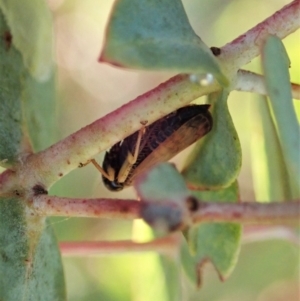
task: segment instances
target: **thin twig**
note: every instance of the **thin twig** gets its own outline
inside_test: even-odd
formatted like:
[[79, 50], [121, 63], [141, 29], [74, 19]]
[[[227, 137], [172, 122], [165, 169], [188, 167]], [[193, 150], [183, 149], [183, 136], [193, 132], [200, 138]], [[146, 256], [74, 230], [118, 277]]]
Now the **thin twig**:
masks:
[[287, 241], [298, 246], [300, 246], [300, 238], [299, 234], [297, 234], [295, 229], [287, 228], [289, 227], [279, 226], [249, 226], [245, 228], [244, 229], [243, 234], [243, 238], [242, 242], [245, 243], [253, 243], [261, 241], [272, 240], [282, 240]]
[[290, 201], [292, 202], [278, 203], [267, 203], [249, 202], [234, 204], [236, 203], [208, 203], [200, 202], [200, 206], [198, 207], [197, 211], [193, 212], [191, 217], [194, 224], [206, 222], [233, 222], [245, 224], [299, 224], [300, 212], [300, 201]]
[[[249, 92], [254, 92], [263, 95], [267, 95], [267, 92], [265, 84], [264, 77], [261, 75], [254, 73], [250, 71], [243, 70], [239, 70], [236, 83], [235, 90]], [[296, 99], [300, 100], [300, 86], [299, 84], [291, 83], [291, 87], [292, 93], [293, 98]]]
[[218, 57], [224, 66], [225, 69], [232, 69], [233, 65], [237, 70], [249, 63], [255, 57], [259, 55], [261, 46], [265, 39], [269, 35], [275, 35], [281, 39], [294, 32], [300, 27], [300, 20], [299, 16], [300, 12], [300, 0], [294, 0], [272, 15], [245, 33], [241, 35], [231, 42], [222, 47], [220, 56]]
[[172, 235], [161, 238], [155, 239], [149, 242], [143, 243], [134, 242], [129, 240], [117, 241], [102, 241], [64, 242], [60, 243], [60, 248], [64, 256], [103, 256], [121, 254], [137, 252], [156, 252], [167, 255], [175, 257], [177, 253], [180, 242], [180, 237], [177, 235]]
[[[156, 252], [165, 255], [176, 257], [181, 240], [181, 237], [177, 235], [171, 235], [144, 243], [136, 242], [128, 240], [114, 241], [91, 241], [61, 242], [59, 245], [63, 256], [81, 256], [85, 257], [90, 256], [102, 256], [132, 253]], [[245, 228], [243, 235], [243, 243], [251, 243], [259, 241], [263, 241], [273, 239], [285, 240], [297, 245], [300, 245], [300, 238], [293, 230], [281, 226], [273, 227], [252, 227], [254, 226]]]
[[43, 216], [47, 216], [88, 217], [124, 219], [135, 219], [140, 218], [140, 202], [135, 200], [113, 199], [90, 199], [68, 198], [44, 195], [35, 197], [31, 205], [32, 210], [37, 214]]
[[[196, 224], [206, 222], [235, 222], [243, 224], [282, 224], [299, 223], [300, 211], [300, 201], [291, 201], [283, 203], [265, 203], [249, 202], [234, 204], [236, 203], [216, 203], [200, 202], [196, 211], [191, 212], [191, 218], [192, 224]], [[31, 207], [35, 214], [47, 216], [67, 216], [90, 217], [112, 218], [133, 219], [141, 218], [141, 208], [142, 202], [131, 200], [97, 199], [77, 199], [57, 197], [44, 195], [41, 195], [34, 198]]]

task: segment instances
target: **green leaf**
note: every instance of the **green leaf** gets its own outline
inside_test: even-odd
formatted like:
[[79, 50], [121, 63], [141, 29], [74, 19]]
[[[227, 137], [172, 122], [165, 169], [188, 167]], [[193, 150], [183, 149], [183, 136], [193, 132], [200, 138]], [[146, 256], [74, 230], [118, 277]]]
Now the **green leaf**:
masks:
[[257, 99], [253, 99], [251, 104], [253, 108], [252, 116], [255, 116], [255, 120], [252, 124], [253, 131], [251, 144], [252, 158], [253, 177], [256, 199], [260, 201], [278, 201], [287, 200], [291, 198], [290, 188], [285, 164], [281, 147], [275, 125], [272, 118], [268, 100], [263, 97], [255, 98]]
[[56, 92], [55, 75], [52, 71], [50, 78], [43, 82], [36, 81], [27, 71], [22, 80], [23, 88], [22, 95], [24, 119], [32, 145], [35, 151], [40, 151], [53, 144], [56, 139], [56, 124], [57, 120], [56, 111]]
[[135, 182], [135, 187], [139, 196], [142, 201], [141, 217], [156, 230], [163, 235], [170, 231], [177, 229], [187, 222], [188, 214], [188, 210], [186, 202], [190, 194], [183, 179], [176, 169], [175, 166], [169, 163], [163, 163], [155, 166], [153, 168], [139, 176]]
[[[201, 285], [201, 266], [208, 261], [212, 262], [218, 273], [221, 280], [228, 278], [235, 266], [237, 261], [240, 249], [240, 244], [242, 229], [241, 225], [233, 223], [206, 223], [190, 228], [186, 234], [188, 244], [183, 244], [181, 251], [182, 264], [187, 274], [191, 280], [199, 286]], [[196, 197], [203, 201], [222, 202], [238, 202], [238, 185], [236, 180], [230, 187], [215, 191], [198, 191], [193, 193]]]
[[0, 39], [0, 113], [0, 157], [1, 165], [7, 167], [13, 165], [23, 151], [29, 151], [25, 148], [29, 141], [26, 141], [27, 135], [23, 135], [24, 128], [28, 131], [33, 147], [37, 151], [43, 149], [55, 142], [55, 131], [54, 133], [56, 119], [55, 112], [56, 108], [55, 97], [55, 77], [52, 70], [50, 78], [43, 82], [39, 82], [30, 75], [23, 63], [21, 55], [14, 47], [14, 37], [11, 36], [10, 30], [6, 24], [3, 16], [0, 11], [0, 30], [3, 38]]
[[189, 157], [186, 163], [182, 173], [188, 184], [188, 186], [198, 189], [220, 189], [228, 186], [235, 181], [239, 173], [241, 166], [241, 148], [238, 136], [233, 123], [228, 109], [227, 102], [228, 92], [224, 91], [214, 93], [209, 96], [209, 101], [212, 105], [213, 128], [210, 133], [209, 133], [198, 142]]
[[35, 0], [0, 0], [0, 7], [4, 14], [11, 31], [14, 45], [20, 52], [23, 58], [24, 64], [34, 78], [40, 81], [47, 80], [51, 75], [53, 64], [53, 32], [52, 17], [49, 9], [45, 1]]
[[[17, 199], [0, 199], [0, 300], [8, 301], [13, 300], [65, 300], [64, 280], [60, 255], [54, 235], [50, 226], [44, 218], [31, 215], [24, 202]], [[5, 161], [3, 165], [8, 167], [18, 160], [18, 156], [27, 148], [28, 141], [23, 133], [26, 121], [32, 135], [34, 144], [38, 148], [46, 144], [42, 138], [40, 129], [34, 125], [31, 119], [42, 120], [43, 127], [49, 126], [51, 113], [49, 103], [53, 103], [52, 97], [47, 96], [48, 92], [41, 90], [49, 86], [48, 82], [41, 84], [33, 81], [24, 65], [23, 60], [18, 50], [15, 49], [14, 43], [18, 41], [18, 37], [12, 36], [0, 10], [0, 87], [0, 159]], [[0, 6], [7, 12], [7, 6], [15, 3], [14, 1], [8, 2], [1, 1]], [[42, 106], [45, 114], [50, 114], [43, 116], [39, 110]], [[53, 77], [49, 88], [53, 92]], [[14, 27], [18, 25], [18, 20], [14, 19]], [[22, 12], [27, 16], [27, 6]], [[31, 56], [37, 53], [31, 49]], [[43, 103], [43, 98], [49, 99]], [[44, 97], [38, 96], [43, 93]], [[26, 22], [31, 22], [30, 18]], [[6, 16], [10, 21], [10, 17]]]
[[271, 106], [274, 113], [274, 117], [276, 124], [285, 162], [287, 167], [289, 179], [291, 185], [293, 196], [295, 199], [300, 197], [300, 158], [299, 154], [300, 150], [300, 130], [292, 100], [292, 96], [290, 84], [290, 78], [288, 69], [290, 64], [289, 59], [283, 44], [280, 39], [274, 36], [269, 36], [264, 44], [262, 52], [262, 62], [265, 75], [265, 79], [268, 92], [271, 102]]
[[21, 93], [21, 88], [20, 77], [23, 70], [23, 65], [21, 56], [11, 43], [11, 37], [9, 29], [6, 24], [0, 9], [0, 91], [0, 161], [2, 166], [11, 166], [15, 160], [16, 161], [19, 153], [22, 141], [22, 117], [20, 97]]
[[46, 222], [45, 218], [38, 217], [31, 215], [25, 207], [24, 202], [18, 199], [0, 199], [0, 296], [0, 300], [11, 301], [21, 300], [26, 301], [38, 300], [49, 301], [57, 300], [58, 301], [66, 299], [64, 285], [64, 280], [61, 259], [55, 237], [50, 224]]
[[190, 194], [182, 177], [178, 172], [173, 164], [167, 163], [162, 163], [155, 166], [151, 169], [142, 175], [138, 177], [137, 181], [135, 182], [135, 186], [139, 195], [141, 199], [146, 200], [151, 202], [172, 201], [181, 204]]
[[222, 85], [228, 85], [228, 81], [222, 73], [217, 61], [209, 49], [195, 33], [192, 28], [180, 0], [120, 0], [115, 2], [109, 23], [106, 33], [106, 43], [99, 60], [126, 68], [173, 71], [182, 73], [213, 74]]

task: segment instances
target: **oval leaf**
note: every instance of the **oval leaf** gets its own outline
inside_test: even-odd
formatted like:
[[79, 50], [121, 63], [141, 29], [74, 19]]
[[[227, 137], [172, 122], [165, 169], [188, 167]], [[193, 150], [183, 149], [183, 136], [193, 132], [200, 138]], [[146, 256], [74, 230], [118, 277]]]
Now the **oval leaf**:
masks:
[[[189, 278], [199, 286], [201, 285], [201, 266], [208, 261], [212, 262], [218, 273], [221, 280], [224, 280], [229, 277], [235, 266], [239, 254], [242, 229], [241, 225], [233, 223], [204, 223], [190, 228], [186, 235], [188, 245], [183, 245], [181, 250], [182, 264]], [[226, 202], [238, 202], [238, 185], [236, 181], [229, 187], [221, 190], [213, 191], [202, 191], [194, 192], [192, 194], [203, 201]]]
[[45, 222], [45, 218], [38, 217], [28, 214], [23, 202], [17, 199], [0, 199], [0, 293], [0, 300], [11, 301], [22, 300], [27, 301], [38, 300], [51, 301], [55, 300], [62, 301], [66, 299], [65, 293], [63, 272], [60, 254], [51, 225]]
[[102, 61], [126, 68], [172, 71], [183, 73], [209, 73], [213, 74], [222, 85], [228, 85], [227, 78], [223, 75], [216, 59], [208, 48], [195, 33], [190, 25], [182, 4], [180, 0], [119, 0], [115, 2], [106, 33], [106, 39], [105, 46], [101, 54], [100, 61]]
[[52, 17], [49, 9], [45, 1], [35, 0], [24, 0], [20, 1], [16, 0], [0, 0], [0, 7], [5, 16], [13, 37], [13, 42], [16, 48], [19, 50], [23, 57], [24, 64], [31, 74], [36, 80], [43, 81], [48, 79], [51, 73], [53, 66], [53, 32]]
[[209, 101], [212, 105], [212, 114], [214, 122], [211, 132], [209, 133], [197, 143], [186, 163], [182, 173], [187, 182], [189, 187], [197, 189], [220, 189], [228, 186], [234, 182], [238, 175], [241, 167], [241, 148], [238, 136], [231, 118], [227, 105], [228, 92], [223, 91], [221, 92], [214, 93], [209, 96]]
[[162, 234], [176, 229], [188, 223], [188, 211], [186, 202], [190, 194], [183, 179], [174, 166], [169, 163], [163, 163], [156, 166], [138, 177], [135, 183], [135, 187], [137, 190], [139, 197], [142, 201], [141, 215], [144, 220]]
[[21, 75], [24, 70], [21, 56], [12, 44], [12, 37], [9, 29], [0, 10], [0, 88], [0, 157], [0, 161], [1, 165], [7, 167], [12, 165], [14, 161], [16, 161], [19, 153], [22, 141], [22, 121], [21, 102], [20, 98], [21, 92], [21, 86], [20, 79]]

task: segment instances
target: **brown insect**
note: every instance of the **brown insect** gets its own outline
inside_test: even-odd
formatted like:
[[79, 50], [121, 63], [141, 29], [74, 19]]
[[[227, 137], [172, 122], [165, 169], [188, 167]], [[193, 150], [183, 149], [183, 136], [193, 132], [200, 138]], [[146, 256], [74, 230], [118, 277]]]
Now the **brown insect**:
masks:
[[158, 163], [167, 161], [205, 135], [211, 130], [213, 122], [209, 110], [210, 105], [191, 105], [179, 109], [160, 119], [148, 126], [144, 126], [138, 131], [112, 146], [110, 150], [105, 155], [102, 167], [93, 159], [91, 161], [102, 174], [103, 184], [110, 190], [115, 191], [119, 191], [132, 184], [136, 176]]

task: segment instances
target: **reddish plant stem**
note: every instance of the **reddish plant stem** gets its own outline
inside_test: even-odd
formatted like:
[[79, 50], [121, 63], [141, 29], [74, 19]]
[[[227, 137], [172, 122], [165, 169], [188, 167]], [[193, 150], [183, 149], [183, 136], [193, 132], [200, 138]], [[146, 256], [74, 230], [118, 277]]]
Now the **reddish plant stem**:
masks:
[[42, 196], [35, 197], [32, 203], [32, 209], [36, 214], [44, 216], [66, 216], [87, 217], [108, 218], [135, 219], [140, 218], [140, 202], [135, 200], [113, 199], [78, 199], [58, 197], [53, 196], [41, 195]]
[[[293, 201], [282, 203], [266, 203], [248, 202], [236, 204], [230, 203], [213, 203], [199, 202], [198, 210], [191, 212], [191, 218], [192, 224], [196, 224], [206, 222], [235, 222], [243, 224], [263, 224], [267, 223], [274, 224], [286, 224], [299, 222], [300, 212], [300, 201]], [[35, 214], [51, 216], [68, 216], [91, 217], [134, 219], [141, 218], [141, 202], [133, 200], [94, 199], [72, 199], [42, 195], [34, 198], [32, 204], [32, 209]]]
[[149, 242], [143, 243], [134, 242], [129, 240], [117, 241], [113, 241], [77, 242], [64, 242], [60, 243], [60, 248], [64, 256], [91, 256], [95, 255], [97, 256], [121, 254], [127, 253], [138, 252], [147, 252], [151, 251], [175, 257], [177, 254], [178, 248], [180, 244], [180, 238], [177, 234], [176, 236], [172, 235], [161, 238], [155, 239]]
[[233, 64], [235, 66], [236, 70], [250, 62], [255, 57], [259, 55], [261, 46], [265, 39], [269, 35], [275, 35], [281, 39], [294, 32], [300, 27], [300, 20], [299, 16], [300, 12], [300, 0], [294, 0], [272, 15], [245, 33], [241, 35], [231, 42], [221, 48], [221, 55], [218, 57], [226, 69], [231, 69]]
[[278, 203], [264, 203], [252, 202], [236, 204], [230, 203], [208, 203], [200, 202], [199, 208], [191, 214], [192, 222], [195, 224], [206, 222], [233, 222], [245, 224], [291, 224], [299, 223], [300, 211], [300, 201], [290, 201], [292, 202]]

